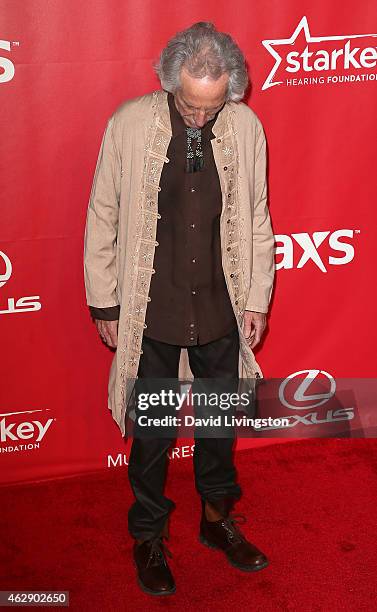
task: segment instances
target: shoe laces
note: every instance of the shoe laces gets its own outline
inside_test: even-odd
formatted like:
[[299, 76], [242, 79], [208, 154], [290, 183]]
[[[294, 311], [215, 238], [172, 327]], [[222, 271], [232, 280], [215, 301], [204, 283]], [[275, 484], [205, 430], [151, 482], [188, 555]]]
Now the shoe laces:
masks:
[[236, 544], [246, 540], [245, 538], [239, 529], [238, 525], [245, 524], [247, 519], [244, 515], [231, 513], [228, 516], [222, 519], [221, 524], [227, 532], [227, 538], [230, 544]]
[[150, 551], [149, 557], [147, 563], [147, 567], [159, 565], [166, 564], [166, 559], [165, 561], [164, 552], [170, 557], [172, 557], [172, 553], [165, 544], [161, 536], [157, 536], [151, 540]]

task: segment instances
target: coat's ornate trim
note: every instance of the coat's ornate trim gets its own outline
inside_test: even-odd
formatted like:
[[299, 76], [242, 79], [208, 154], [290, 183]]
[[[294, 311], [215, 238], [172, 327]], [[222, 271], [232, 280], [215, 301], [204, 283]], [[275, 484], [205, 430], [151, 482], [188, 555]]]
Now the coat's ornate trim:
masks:
[[133, 255], [132, 275], [128, 310], [129, 315], [125, 331], [125, 341], [121, 368], [122, 404], [125, 411], [129, 391], [127, 387], [137, 376], [139, 358], [142, 353], [142, 330], [146, 328], [145, 320], [147, 305], [151, 300], [149, 293], [151, 277], [155, 272], [153, 265], [155, 248], [159, 245], [156, 240], [157, 222], [161, 217], [158, 211], [158, 194], [161, 190], [159, 184], [164, 163], [170, 162], [166, 155], [171, 136], [171, 133], [160, 120], [159, 113], [159, 92], [154, 92], [152, 121], [148, 129], [148, 140], [145, 147], [143, 171], [138, 210], [136, 230], [136, 243]]
[[222, 173], [225, 186], [225, 193], [223, 193], [224, 209], [224, 218], [223, 222], [226, 226], [225, 256], [225, 260], [227, 264], [225, 273], [228, 277], [231, 292], [230, 296], [236, 316], [238, 320], [242, 319], [245, 303], [245, 294], [241, 269], [240, 232], [240, 215], [239, 198], [237, 182], [238, 172], [238, 163], [237, 144], [234, 135], [234, 128], [232, 122], [232, 113], [228, 111], [226, 131], [217, 141], [221, 145], [218, 150], [220, 155], [220, 163], [223, 171]]

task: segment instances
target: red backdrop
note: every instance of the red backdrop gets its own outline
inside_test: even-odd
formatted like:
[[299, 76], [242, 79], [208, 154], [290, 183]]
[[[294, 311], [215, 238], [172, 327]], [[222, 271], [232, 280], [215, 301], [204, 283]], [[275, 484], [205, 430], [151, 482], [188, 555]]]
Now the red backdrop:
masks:
[[[269, 202], [276, 242], [277, 272], [267, 336], [255, 353], [265, 376], [286, 377], [301, 370], [319, 369], [334, 377], [375, 377], [374, 233], [376, 225], [375, 174], [376, 144], [377, 5], [373, 0], [324, 2], [245, 0], [231, 2], [191, 0], [187, 3], [121, 0], [2, 0], [0, 5], [1, 187], [0, 277], [1, 375], [0, 458], [2, 483], [32, 480], [96, 469], [126, 460], [128, 451], [107, 408], [107, 380], [112, 354], [99, 339], [85, 303], [82, 259], [84, 226], [89, 193], [102, 133], [107, 119], [121, 101], [160, 87], [151, 65], [171, 35], [198, 20], [212, 20], [219, 29], [230, 32], [245, 52], [253, 88], [248, 102], [264, 124], [268, 145]], [[175, 456], [191, 454], [190, 441]], [[266, 442], [239, 440], [239, 447]]]

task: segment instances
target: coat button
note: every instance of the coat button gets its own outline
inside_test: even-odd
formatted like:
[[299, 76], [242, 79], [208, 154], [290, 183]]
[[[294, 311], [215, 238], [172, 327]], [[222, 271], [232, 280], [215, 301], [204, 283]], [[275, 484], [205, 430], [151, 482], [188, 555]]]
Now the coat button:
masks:
[[229, 245], [227, 248], [227, 251], [230, 251], [231, 249], [231, 248]]
[[225, 165], [223, 169], [225, 170], [223, 171], [225, 171], [229, 170], [228, 169], [227, 165], [226, 167]]
[[218, 138], [217, 141], [217, 143], [221, 143], [221, 138]]
[[234, 273], [231, 273], [230, 276], [232, 279], [234, 277]]

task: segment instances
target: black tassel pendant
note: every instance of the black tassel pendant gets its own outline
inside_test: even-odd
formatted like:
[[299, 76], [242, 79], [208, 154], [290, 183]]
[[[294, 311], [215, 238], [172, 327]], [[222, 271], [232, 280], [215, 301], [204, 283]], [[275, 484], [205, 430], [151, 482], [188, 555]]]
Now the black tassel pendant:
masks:
[[[201, 171], [204, 166], [204, 162], [203, 153], [201, 146], [201, 128], [195, 128], [187, 127], [186, 130], [187, 139], [186, 158], [186, 172], [190, 173], [194, 172]], [[194, 138], [196, 140], [196, 144], [195, 153], [192, 147], [192, 141]]]

